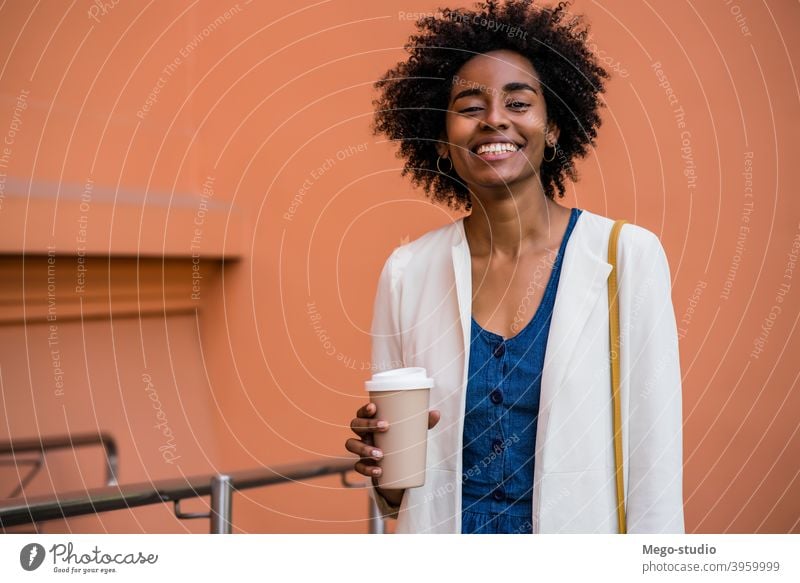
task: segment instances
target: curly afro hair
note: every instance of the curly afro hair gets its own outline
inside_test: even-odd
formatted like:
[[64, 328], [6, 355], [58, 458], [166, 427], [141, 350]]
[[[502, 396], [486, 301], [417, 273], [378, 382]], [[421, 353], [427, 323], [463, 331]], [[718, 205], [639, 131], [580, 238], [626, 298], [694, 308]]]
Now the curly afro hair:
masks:
[[445, 120], [452, 84], [459, 68], [475, 55], [502, 49], [515, 51], [530, 60], [538, 72], [547, 105], [548, 118], [560, 128], [557, 154], [551, 162], [542, 161], [540, 177], [546, 195], [551, 198], [564, 196], [566, 177], [577, 181], [574, 159], [585, 157], [596, 136], [600, 123], [599, 108], [603, 105], [598, 95], [604, 91], [603, 80], [609, 76], [586, 45], [589, 29], [580, 16], [569, 14], [569, 2], [562, 2], [553, 8], [533, 6], [533, 0], [509, 0], [503, 4], [490, 0], [475, 4], [476, 10], [458, 9], [441, 9], [433, 16], [425, 16], [416, 22], [418, 33], [411, 36], [405, 48], [411, 56], [388, 71], [375, 85], [380, 97], [372, 102], [376, 108], [372, 130], [400, 143], [397, 156], [406, 160], [402, 175], [410, 175], [414, 184], [423, 187], [429, 197], [456, 209], [471, 210], [471, 201], [468, 189], [452, 168], [448, 173], [440, 173], [436, 165], [437, 157], [436, 144], [445, 130]]

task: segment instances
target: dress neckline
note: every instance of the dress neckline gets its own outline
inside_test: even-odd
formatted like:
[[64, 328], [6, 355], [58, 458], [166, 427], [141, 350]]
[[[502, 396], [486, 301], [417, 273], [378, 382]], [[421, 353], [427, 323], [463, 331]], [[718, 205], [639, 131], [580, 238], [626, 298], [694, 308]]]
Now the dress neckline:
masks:
[[570, 212], [570, 217], [559, 247], [556, 257], [554, 261], [545, 291], [533, 316], [522, 329], [513, 336], [506, 338], [499, 334], [485, 329], [471, 315], [472, 326], [482, 335], [496, 343], [506, 343], [511, 342], [520, 337], [530, 329], [536, 321], [540, 319], [545, 302], [550, 299], [550, 295], [554, 292], [553, 288], [556, 274], [560, 267], [567, 241], [576, 222], [580, 208], [573, 207]]

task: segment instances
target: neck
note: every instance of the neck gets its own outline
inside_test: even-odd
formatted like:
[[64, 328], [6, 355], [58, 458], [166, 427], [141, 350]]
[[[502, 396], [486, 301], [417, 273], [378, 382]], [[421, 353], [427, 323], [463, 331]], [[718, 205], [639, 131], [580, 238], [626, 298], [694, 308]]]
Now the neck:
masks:
[[540, 183], [535, 180], [535, 185], [522, 191], [504, 188], [503, 191], [481, 192], [472, 189], [472, 213], [464, 218], [464, 227], [472, 256], [490, 256], [514, 258], [529, 251], [539, 251], [548, 246], [556, 236], [555, 228], [561, 207], [554, 201], [545, 195]]

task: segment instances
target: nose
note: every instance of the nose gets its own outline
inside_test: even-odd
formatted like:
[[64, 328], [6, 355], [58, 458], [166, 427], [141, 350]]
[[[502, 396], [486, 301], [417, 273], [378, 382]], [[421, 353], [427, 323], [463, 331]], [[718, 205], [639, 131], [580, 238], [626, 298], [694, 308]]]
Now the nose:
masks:
[[485, 111], [485, 116], [481, 122], [481, 130], [496, 131], [504, 130], [509, 128], [509, 122], [504, 104], [502, 100], [492, 100]]

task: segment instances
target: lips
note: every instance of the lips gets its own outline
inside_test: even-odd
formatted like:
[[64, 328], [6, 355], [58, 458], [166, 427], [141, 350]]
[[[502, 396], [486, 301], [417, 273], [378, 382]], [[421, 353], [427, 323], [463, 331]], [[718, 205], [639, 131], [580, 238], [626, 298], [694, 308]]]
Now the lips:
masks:
[[496, 139], [492, 140], [485, 140], [478, 143], [471, 148], [471, 153], [485, 161], [504, 160], [513, 156], [523, 149], [525, 144], [520, 144], [504, 139]]

